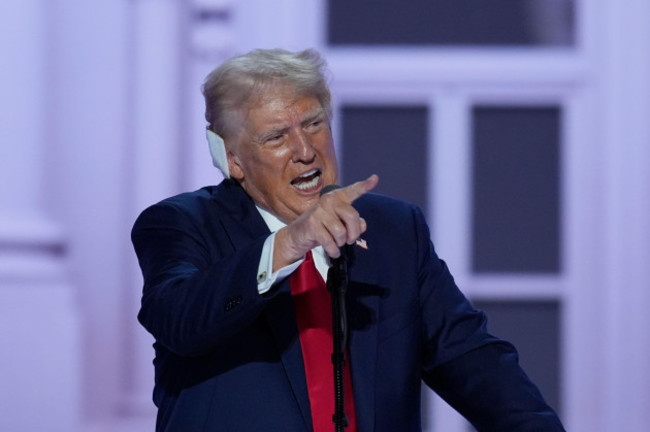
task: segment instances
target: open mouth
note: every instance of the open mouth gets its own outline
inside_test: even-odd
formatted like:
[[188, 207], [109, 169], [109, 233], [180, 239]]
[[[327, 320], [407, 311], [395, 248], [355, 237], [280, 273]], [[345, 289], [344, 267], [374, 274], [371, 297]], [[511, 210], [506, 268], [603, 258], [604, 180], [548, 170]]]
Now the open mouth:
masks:
[[319, 185], [321, 178], [321, 171], [318, 169], [313, 169], [295, 178], [291, 183], [293, 186], [302, 191], [307, 191], [311, 189], [315, 188]]

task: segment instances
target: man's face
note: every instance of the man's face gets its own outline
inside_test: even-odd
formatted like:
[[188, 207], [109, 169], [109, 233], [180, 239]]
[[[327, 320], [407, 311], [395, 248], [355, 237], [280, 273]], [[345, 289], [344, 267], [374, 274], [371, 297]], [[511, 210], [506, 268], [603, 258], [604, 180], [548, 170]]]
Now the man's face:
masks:
[[284, 86], [275, 86], [265, 91], [261, 98], [256, 99], [243, 114], [240, 130], [228, 147], [228, 160], [231, 176], [239, 181], [243, 188], [256, 203], [288, 224], [318, 201], [320, 192], [323, 186], [337, 182], [336, 160], [329, 121], [326, 113], [316, 97], [303, 96]]

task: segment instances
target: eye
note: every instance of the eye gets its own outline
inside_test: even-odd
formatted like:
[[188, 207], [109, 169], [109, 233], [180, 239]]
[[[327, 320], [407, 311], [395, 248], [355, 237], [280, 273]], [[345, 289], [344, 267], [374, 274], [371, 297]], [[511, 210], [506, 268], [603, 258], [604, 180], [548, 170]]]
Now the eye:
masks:
[[310, 130], [316, 130], [323, 124], [323, 120], [319, 118], [314, 120], [307, 125], [306, 129]]
[[283, 139], [284, 135], [285, 134], [278, 134], [268, 137], [265, 141], [265, 143], [271, 144], [278, 143]]

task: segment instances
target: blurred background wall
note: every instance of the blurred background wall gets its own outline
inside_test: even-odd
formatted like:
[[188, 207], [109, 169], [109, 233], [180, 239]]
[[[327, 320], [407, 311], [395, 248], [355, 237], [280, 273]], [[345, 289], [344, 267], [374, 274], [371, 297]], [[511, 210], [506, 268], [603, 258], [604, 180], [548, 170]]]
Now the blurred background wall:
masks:
[[[200, 86], [205, 75], [227, 57], [258, 47], [318, 48], [330, 63], [334, 101], [334, 130], [344, 184], [376, 171], [381, 176], [379, 190], [417, 203], [426, 211], [438, 253], [447, 260], [462, 290], [489, 315], [491, 331], [516, 343], [522, 362], [571, 431], [650, 430], [650, 339], [646, 312], [650, 305], [650, 4], [645, 0], [354, 0], [6, 0], [0, 3], [0, 382], [0, 431], [153, 431], [151, 339], [135, 322], [142, 280], [129, 241], [130, 226], [142, 208], [172, 194], [221, 181], [207, 154]], [[470, 431], [467, 423], [426, 389], [423, 400], [426, 431]]]

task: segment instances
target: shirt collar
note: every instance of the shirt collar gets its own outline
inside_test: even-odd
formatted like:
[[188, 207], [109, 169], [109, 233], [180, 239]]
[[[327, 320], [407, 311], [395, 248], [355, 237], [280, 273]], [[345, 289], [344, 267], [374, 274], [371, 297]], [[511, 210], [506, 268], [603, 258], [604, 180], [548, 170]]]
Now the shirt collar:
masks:
[[255, 206], [265, 222], [267, 226], [271, 232], [276, 232], [287, 225], [279, 219], [277, 217], [258, 205], [256, 204]]

